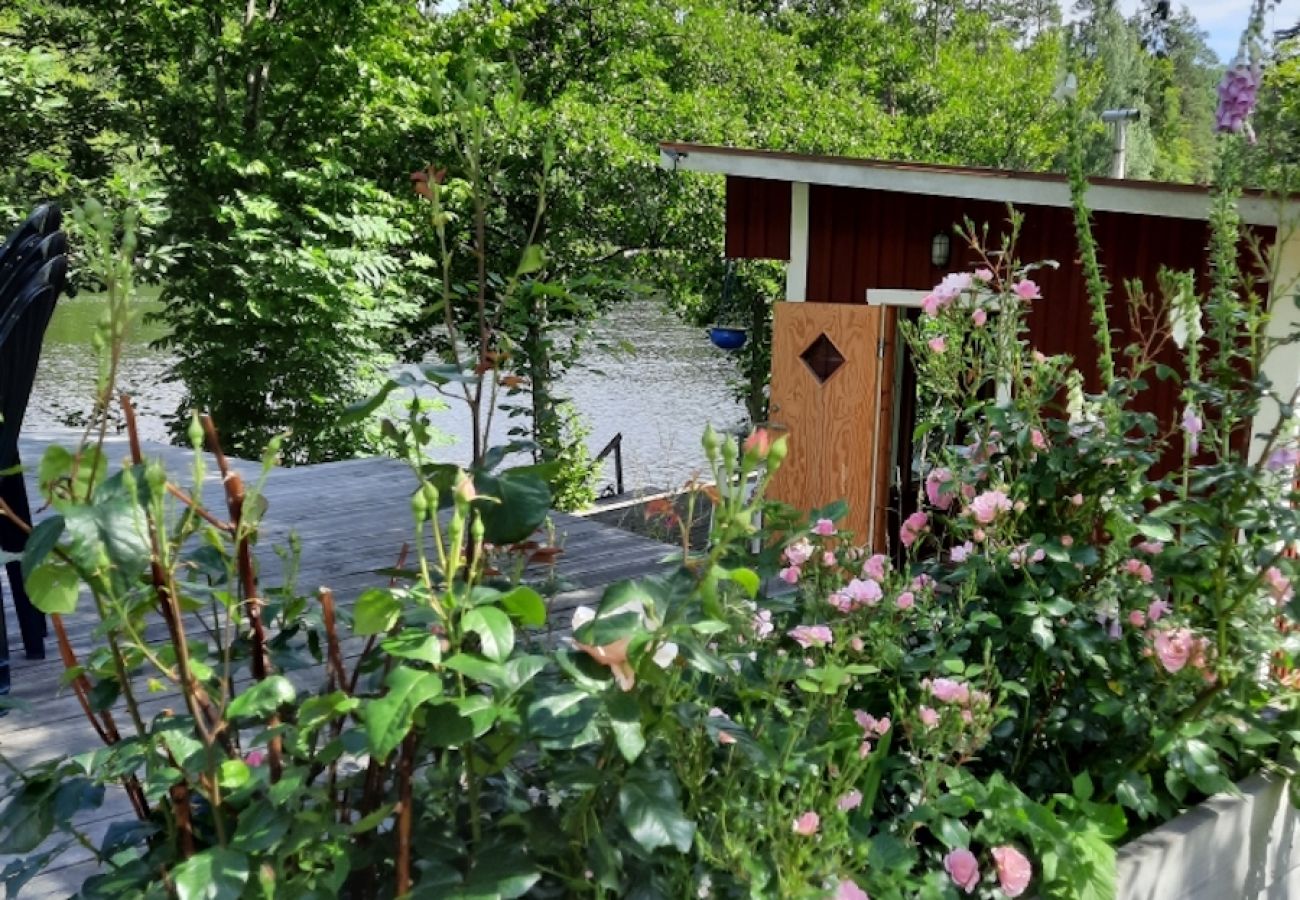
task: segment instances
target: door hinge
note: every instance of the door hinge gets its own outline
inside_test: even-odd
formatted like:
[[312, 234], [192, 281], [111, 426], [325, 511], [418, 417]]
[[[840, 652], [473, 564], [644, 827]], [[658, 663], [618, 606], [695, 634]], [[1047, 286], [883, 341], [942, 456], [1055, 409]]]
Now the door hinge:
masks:
[[884, 337], [878, 338], [878, 358], [882, 359], [885, 357], [886, 345], [886, 341]]

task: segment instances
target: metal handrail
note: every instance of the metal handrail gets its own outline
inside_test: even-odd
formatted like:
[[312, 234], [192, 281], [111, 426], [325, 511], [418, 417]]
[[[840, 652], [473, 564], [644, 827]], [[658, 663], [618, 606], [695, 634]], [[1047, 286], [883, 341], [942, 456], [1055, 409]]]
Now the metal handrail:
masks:
[[621, 447], [624, 435], [620, 432], [615, 434], [601, 451], [596, 455], [593, 465], [599, 464], [605, 460], [612, 452], [614, 456], [615, 468], [615, 480], [616, 494], [624, 494], [624, 481], [622, 455]]

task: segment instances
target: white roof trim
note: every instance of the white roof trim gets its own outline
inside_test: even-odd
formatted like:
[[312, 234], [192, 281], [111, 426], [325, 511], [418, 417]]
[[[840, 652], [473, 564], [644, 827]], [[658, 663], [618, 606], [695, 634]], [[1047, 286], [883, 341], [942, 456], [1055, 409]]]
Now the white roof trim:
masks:
[[[974, 174], [956, 171], [930, 170], [885, 164], [874, 165], [835, 159], [794, 159], [775, 155], [737, 154], [703, 148], [680, 151], [661, 147], [661, 164], [668, 169], [855, 188], [884, 190], [923, 195], [948, 196], [1025, 205], [1069, 207], [1071, 203], [1068, 183], [1018, 177], [1013, 173]], [[1204, 193], [1161, 190], [1135, 182], [1130, 186], [1092, 184], [1087, 191], [1088, 206], [1093, 210], [1198, 220], [1208, 219], [1210, 197]], [[1242, 197], [1239, 207], [1243, 221], [1249, 224], [1277, 226], [1284, 210], [1297, 217], [1296, 204], [1258, 197]]]

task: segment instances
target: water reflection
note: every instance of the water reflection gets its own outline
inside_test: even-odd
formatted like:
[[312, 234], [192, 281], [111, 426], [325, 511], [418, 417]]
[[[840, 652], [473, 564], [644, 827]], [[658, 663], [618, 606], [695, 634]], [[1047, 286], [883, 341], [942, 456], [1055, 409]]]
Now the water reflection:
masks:
[[[698, 436], [708, 421], [720, 428], [732, 428], [743, 420], [743, 409], [732, 398], [727, 383], [734, 370], [724, 353], [713, 348], [701, 330], [684, 325], [653, 303], [641, 302], [617, 306], [596, 327], [601, 345], [590, 347], [580, 366], [566, 375], [556, 393], [571, 398], [592, 427], [588, 445], [595, 454], [617, 433], [622, 432], [626, 486], [669, 486], [682, 482], [704, 464]], [[99, 297], [84, 295], [61, 301], [50, 327], [25, 425], [32, 429], [60, 427], [84, 414], [91, 404], [97, 364], [89, 343], [103, 304]], [[135, 398], [145, 439], [167, 441], [164, 417], [174, 410], [181, 396], [177, 385], [165, 378], [170, 355], [147, 347], [161, 332], [158, 326], [145, 323], [136, 329], [122, 368], [120, 384]], [[468, 416], [462, 404], [454, 404], [447, 411], [435, 414], [435, 423], [456, 440], [443, 451], [449, 460], [462, 461], [468, 456]], [[511, 423], [499, 414], [494, 432], [504, 436]], [[616, 352], [612, 348], [625, 341], [635, 353]], [[612, 464], [606, 467], [608, 481], [613, 479]], [[157, 305], [144, 303], [146, 311]]]

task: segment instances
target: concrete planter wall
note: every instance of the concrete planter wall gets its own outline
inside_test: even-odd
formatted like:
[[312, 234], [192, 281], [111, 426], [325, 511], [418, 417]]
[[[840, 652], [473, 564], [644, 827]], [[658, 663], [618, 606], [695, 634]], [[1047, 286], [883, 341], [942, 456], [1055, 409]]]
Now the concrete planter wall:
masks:
[[1255, 775], [1238, 784], [1243, 796], [1217, 795], [1124, 847], [1118, 853], [1118, 900], [1243, 900], [1261, 898], [1272, 900], [1300, 897], [1300, 814], [1290, 804], [1286, 780]]

